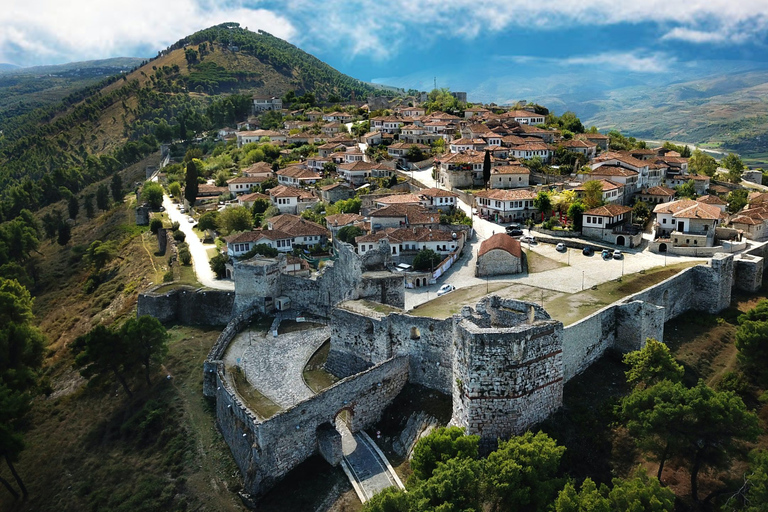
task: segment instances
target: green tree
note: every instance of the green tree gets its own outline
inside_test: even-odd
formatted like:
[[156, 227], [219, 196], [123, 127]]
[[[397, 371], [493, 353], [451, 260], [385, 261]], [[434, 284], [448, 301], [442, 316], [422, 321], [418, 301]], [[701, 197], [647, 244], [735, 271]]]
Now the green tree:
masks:
[[603, 185], [601, 181], [597, 180], [591, 180], [584, 183], [584, 203], [587, 209], [592, 209], [600, 206], [604, 204], [603, 197]]
[[533, 433], [529, 431], [522, 435], [513, 437], [507, 441], [500, 441], [498, 450], [490, 453], [486, 461], [485, 482], [494, 501], [496, 510], [507, 510], [546, 511], [562, 485], [562, 481], [556, 477], [565, 448], [561, 446], [543, 432]]
[[677, 196], [682, 198], [686, 198], [693, 199], [697, 196], [696, 192], [694, 180], [689, 180], [685, 183], [674, 187]]
[[123, 185], [121, 176], [116, 172], [112, 177], [110, 184], [112, 199], [115, 203], [122, 203], [124, 199]]
[[63, 221], [62, 213], [57, 209], [53, 209], [52, 211], [47, 213], [42, 216], [43, 231], [47, 239], [51, 240], [55, 240], [59, 226]]
[[171, 196], [175, 198], [181, 198], [181, 187], [179, 183], [177, 182], [173, 182], [169, 184], [169, 191]]
[[184, 197], [189, 203], [191, 208], [195, 203], [198, 192], [198, 170], [194, 160], [191, 160], [187, 163], [185, 175], [185, 180]]
[[[750, 466], [745, 475], [745, 483], [740, 492], [729, 499], [723, 510], [741, 510], [745, 512], [765, 512], [768, 501], [768, 451], [762, 450], [753, 450], [750, 454]], [[729, 505], [740, 505], [739, 509], [734, 509]]]
[[109, 205], [110, 195], [107, 185], [102, 183], [97, 189], [96, 198], [96, 202], [97, 206], [100, 210], [105, 211], [109, 209]]
[[593, 480], [586, 478], [578, 491], [572, 482], [568, 482], [565, 486], [559, 493], [554, 503], [554, 512], [616, 512], [611, 507], [610, 500], [607, 498], [605, 489], [598, 489]]
[[534, 206], [542, 213], [546, 216], [551, 212], [552, 208], [551, 198], [549, 193], [541, 190], [533, 201]]
[[70, 347], [75, 357], [74, 366], [79, 369], [82, 376], [87, 379], [94, 379], [98, 382], [103, 381], [110, 375], [114, 376], [130, 399], [134, 396], [128, 384], [128, 376], [135, 370], [136, 360], [132, 355], [131, 347], [122, 336], [105, 326], [100, 324], [87, 333], [76, 338]]
[[218, 254], [210, 259], [210, 266], [213, 272], [216, 274], [217, 278], [224, 278], [226, 275], [226, 265], [229, 260], [228, 256], [225, 254]]
[[71, 238], [71, 227], [66, 221], [62, 221], [58, 226], [58, 230], [57, 243], [62, 246], [64, 246], [68, 244]]
[[740, 157], [734, 153], [730, 153], [721, 160], [720, 164], [729, 171], [727, 175], [729, 181], [733, 183], [740, 183], [742, 174], [745, 167]]
[[701, 381], [693, 388], [687, 388], [682, 384], [664, 380], [648, 388], [638, 388], [622, 400], [620, 411], [623, 417], [627, 419], [627, 429], [640, 447], [660, 463], [659, 476], [663, 470], [664, 463], [670, 456], [690, 463], [691, 497], [698, 503], [698, 476], [701, 469], [708, 467], [723, 467], [740, 448], [739, 441], [754, 441], [760, 432], [757, 416], [748, 410], [741, 399], [730, 391], [714, 391]]
[[359, 196], [345, 200], [341, 200], [336, 202], [333, 206], [338, 213], [352, 213], [359, 214], [361, 209], [362, 204], [362, 200]]
[[119, 334], [123, 341], [131, 349], [131, 355], [144, 369], [144, 374], [147, 385], [151, 385], [150, 377], [152, 368], [161, 364], [168, 351], [167, 343], [169, 336], [164, 326], [155, 317], [144, 315], [137, 318], [131, 317], [122, 325]]
[[747, 205], [748, 201], [748, 191], [745, 189], [738, 189], [730, 192], [727, 197], [727, 208], [729, 213], [735, 213], [739, 211]]
[[226, 208], [219, 213], [217, 225], [218, 225], [219, 230], [225, 234], [229, 234], [233, 232], [251, 230], [253, 226], [253, 217], [248, 209], [243, 206], [236, 206], [234, 207]]
[[491, 157], [489, 151], [485, 151], [482, 172], [485, 189], [487, 190], [490, 182], [491, 176]]
[[625, 354], [622, 361], [630, 368], [624, 373], [628, 383], [636, 387], [649, 387], [663, 380], [668, 380], [674, 382], [680, 382], [684, 375], [684, 369], [682, 365], [678, 364], [672, 355], [667, 345], [652, 338], [648, 338], [645, 345], [642, 349]]
[[581, 230], [583, 222], [583, 215], [586, 210], [585, 206], [582, 202], [578, 201], [571, 204], [568, 209], [567, 214], [573, 225], [575, 231]]
[[695, 149], [689, 159], [689, 170], [697, 174], [713, 177], [717, 169], [718, 165], [716, 160], [699, 149]]
[[79, 203], [76, 195], [72, 195], [68, 202], [68, 208], [69, 218], [75, 221], [79, 212]]
[[478, 455], [479, 436], [466, 436], [463, 429], [458, 427], [442, 427], [436, 429], [418, 442], [414, 448], [411, 468], [416, 479], [425, 480], [430, 478], [439, 463], [444, 463], [452, 459], [460, 458], [477, 459]]
[[613, 479], [613, 488], [609, 490], [606, 485], [601, 485], [599, 489], [590, 478], [586, 478], [582, 484], [581, 489], [577, 492], [573, 483], [569, 482], [559, 494], [554, 504], [554, 512], [670, 512], [674, 510], [675, 494], [669, 489], [661, 486], [659, 481], [648, 476], [644, 470], [638, 468], [631, 478], [626, 480], [618, 478]]
[[162, 186], [155, 182], [147, 181], [144, 185], [142, 189], [141, 197], [143, 201], [149, 204], [152, 209], [158, 209], [162, 204], [164, 193]]
[[93, 204], [94, 195], [89, 193], [84, 195], [83, 202], [86, 215], [87, 219], [91, 219], [95, 216], [94, 203]]
[[482, 462], [471, 458], [457, 457], [437, 464], [429, 479], [418, 484], [412, 491], [412, 504], [409, 510], [426, 511], [445, 511], [482, 512], [482, 495], [481, 484], [483, 475], [482, 470]]
[[329, 161], [324, 163], [322, 168], [323, 174], [323, 176], [327, 176], [333, 174], [335, 174], [337, 170], [337, 167], [335, 163], [331, 161]]
[[650, 219], [652, 213], [647, 203], [641, 201], [637, 201], [633, 206], [633, 210], [632, 215], [634, 220], [633, 223], [637, 225], [644, 226], [647, 224]]
[[86, 251], [85, 256], [85, 260], [92, 265], [97, 272], [101, 270], [104, 266], [116, 256], [117, 252], [117, 244], [113, 241], [107, 242], [103, 242], [99, 240], [94, 240]]
[[163, 223], [160, 219], [154, 218], [150, 221], [150, 225], [149, 225], [151, 233], [156, 234], [157, 234], [162, 227], [163, 227]]
[[229, 174], [226, 170], [222, 170], [218, 172], [217, 171], [215, 178], [215, 185], [218, 187], [226, 187], [227, 185], [227, 181], [229, 178]]
[[396, 487], [389, 487], [371, 497], [363, 506], [363, 512], [400, 512], [412, 510], [410, 505], [409, 494]]
[[739, 316], [738, 320], [739, 326], [736, 332], [736, 340], [735, 344], [738, 351], [738, 360], [748, 373], [762, 385], [768, 382], [768, 300], [761, 300], [756, 306], [745, 314]]
[[364, 231], [360, 228], [356, 226], [350, 225], [352, 226], [346, 226], [340, 229], [337, 233], [337, 237], [340, 241], [354, 245], [356, 245], [355, 238], [364, 234]]
[[405, 157], [410, 162], [418, 162], [424, 160], [425, 156], [421, 149], [417, 145], [412, 145], [407, 151]]
[[[24, 483], [13, 464], [18, 461], [19, 455], [24, 448], [22, 429], [23, 419], [30, 408], [31, 399], [29, 393], [13, 390], [4, 384], [0, 383], [0, 455], [4, 458], [24, 497], [28, 497], [28, 492]], [[19, 494], [7, 480], [0, 476], [0, 482], [12, 495], [15, 499], [19, 499]]]
[[443, 259], [443, 257], [431, 249], [423, 248], [414, 256], [413, 265], [414, 269], [421, 271], [432, 270], [440, 265]]
[[218, 219], [219, 211], [210, 211], [203, 214], [199, 219], [197, 226], [198, 229], [208, 231], [214, 231], [217, 227], [218, 223]]

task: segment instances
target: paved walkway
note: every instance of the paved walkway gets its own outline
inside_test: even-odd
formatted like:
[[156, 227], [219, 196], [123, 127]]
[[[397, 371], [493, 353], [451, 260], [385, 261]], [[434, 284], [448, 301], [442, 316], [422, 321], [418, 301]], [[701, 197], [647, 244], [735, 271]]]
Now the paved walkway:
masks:
[[210, 248], [215, 248], [215, 244], [203, 244], [194, 230], [186, 215], [181, 213], [178, 209], [178, 205], [174, 204], [168, 195], [164, 195], [163, 202], [166, 212], [172, 222], [178, 222], [181, 230], [186, 236], [185, 240], [189, 246], [190, 251], [196, 276], [199, 282], [203, 285], [209, 288], [224, 290], [234, 290], [234, 281], [217, 279], [214, 273], [210, 267], [209, 258], [207, 252]]
[[342, 421], [338, 421], [336, 427], [342, 438], [342, 448], [344, 456], [342, 463], [342, 467], [350, 480], [360, 500], [364, 503], [375, 494], [389, 487], [396, 486], [404, 489], [403, 485], [386, 459], [367, 434], [363, 431], [353, 434]]
[[242, 367], [249, 383], [257, 390], [282, 408], [286, 409], [315, 394], [303, 381], [303, 369], [311, 357], [330, 336], [330, 327], [323, 327], [315, 329], [293, 332], [273, 337], [269, 334], [249, 330], [244, 330], [236, 336], [227, 352], [225, 360], [228, 364], [237, 364]]

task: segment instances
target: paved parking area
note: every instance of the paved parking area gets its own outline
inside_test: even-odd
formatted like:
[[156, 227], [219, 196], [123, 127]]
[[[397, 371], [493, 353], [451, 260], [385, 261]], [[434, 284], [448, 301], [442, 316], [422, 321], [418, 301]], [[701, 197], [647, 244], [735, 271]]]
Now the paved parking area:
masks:
[[[603, 260], [599, 252], [591, 256], [584, 256], [579, 249], [569, 249], [565, 252], [558, 252], [553, 244], [543, 243], [532, 244], [522, 243], [523, 249], [549, 258], [565, 265], [559, 268], [533, 274], [500, 276], [488, 278], [479, 278], [474, 275], [477, 254], [481, 242], [496, 233], [504, 232], [505, 226], [473, 216], [473, 225], [477, 236], [465, 247], [464, 254], [444, 276], [439, 279], [437, 284], [426, 287], [406, 290], [405, 309], [409, 310], [436, 297], [436, 293], [440, 286], [446, 283], [453, 284], [457, 289], [487, 283], [502, 282], [510, 284], [518, 283], [548, 290], [569, 293], [574, 293], [608, 281], [614, 280], [625, 274], [629, 274], [657, 267], [688, 261], [707, 261], [709, 258], [699, 258], [656, 254], [646, 250], [620, 248], [624, 253], [624, 258], [619, 260]], [[421, 171], [413, 171], [413, 178], [428, 186], [436, 186], [431, 174], [431, 168]], [[458, 206], [471, 216], [471, 207], [460, 201]], [[523, 230], [527, 236], [529, 230]]]

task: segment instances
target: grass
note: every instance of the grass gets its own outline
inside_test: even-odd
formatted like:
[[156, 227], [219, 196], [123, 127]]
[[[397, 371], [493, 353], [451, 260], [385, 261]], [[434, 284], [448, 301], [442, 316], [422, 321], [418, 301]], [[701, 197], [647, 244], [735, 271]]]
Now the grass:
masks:
[[[88, 386], [65, 364], [56, 380], [69, 382], [70, 392], [36, 400], [30, 418], [32, 427], [25, 437], [27, 446], [16, 466], [30, 490], [29, 500], [14, 503], [7, 492], [0, 493], [0, 509], [6, 511], [33, 511], [46, 510], [69, 511], [96, 510], [132, 511], [199, 509], [238, 511], [245, 510], [234, 492], [240, 488], [236, 467], [226, 445], [216, 430], [213, 408], [202, 396], [202, 362], [219, 334], [218, 329], [172, 326], [170, 330], [169, 353], [162, 369], [154, 373], [152, 386], [147, 387], [140, 378], [131, 383], [136, 398], [129, 401], [111, 379], [100, 385]], [[0, 470], [0, 477], [11, 478], [4, 465]]]
[[240, 367], [228, 367], [226, 370], [228, 375], [232, 378], [236, 391], [247, 407], [263, 419], [269, 418], [283, 409], [257, 390], [248, 382], [244, 373]]
[[638, 273], [625, 276], [621, 281], [616, 280], [603, 283], [599, 285], [594, 289], [589, 289], [573, 294], [561, 294], [545, 300], [543, 305], [554, 319], [561, 321], [565, 325], [569, 325], [578, 321], [617, 301], [657, 284], [687, 268], [699, 264], [693, 261], [650, 269], [642, 274]]
[[536, 273], [543, 272], [567, 266], [567, 264], [557, 261], [530, 250], [529, 251], [525, 251], [527, 259], [529, 273]]
[[325, 326], [322, 324], [311, 322], [298, 322], [294, 320], [287, 319], [280, 322], [278, 329], [278, 334], [284, 334], [293, 332], [297, 332], [319, 328]]
[[324, 370], [323, 366], [327, 359], [330, 348], [330, 341], [326, 341], [313, 355], [307, 363], [303, 371], [303, 378], [308, 387], [315, 393], [317, 393], [339, 381], [339, 379], [330, 373]]
[[418, 306], [408, 313], [416, 316], [444, 319], [459, 312], [464, 305], [471, 305], [489, 293], [495, 293], [502, 297], [538, 303], [544, 307], [554, 319], [561, 321], [565, 325], [569, 325], [587, 316], [612, 303], [658, 283], [697, 263], [692, 261], [648, 270], [644, 273], [625, 276], [622, 281], [611, 281], [598, 285], [596, 289], [588, 289], [577, 293], [571, 294], [505, 281], [489, 281], [488, 283], [459, 289]]

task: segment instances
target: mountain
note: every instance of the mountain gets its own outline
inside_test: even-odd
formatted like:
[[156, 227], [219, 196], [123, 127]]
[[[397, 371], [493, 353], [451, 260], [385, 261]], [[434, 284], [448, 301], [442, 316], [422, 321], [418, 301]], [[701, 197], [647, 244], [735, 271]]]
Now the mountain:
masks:
[[590, 111], [585, 122], [603, 129], [616, 129], [637, 137], [690, 142], [737, 152], [753, 163], [767, 162], [768, 155], [768, 71], [761, 70], [711, 77], [671, 84], [664, 87], [628, 87], [609, 92], [606, 97], [584, 102], [574, 110]]
[[4, 63], [0, 63], [0, 73], [17, 69], [21, 69], [20, 66], [14, 65], [15, 64]]
[[[203, 30], [184, 38], [129, 73], [116, 74], [67, 95], [55, 104], [18, 112], [7, 110], [0, 118], [0, 219], [14, 217], [21, 208], [35, 208], [60, 199], [62, 186], [75, 192], [88, 183], [133, 163], [158, 148], [158, 141], [170, 141], [183, 125], [186, 132], [199, 133], [241, 120], [250, 113], [252, 93], [282, 96], [291, 89], [300, 95], [311, 92], [318, 101], [364, 98], [370, 93], [385, 94], [380, 88], [349, 77], [296, 47], [265, 32], [251, 33], [232, 22]], [[83, 72], [83, 67], [73, 64], [58, 74]]]

